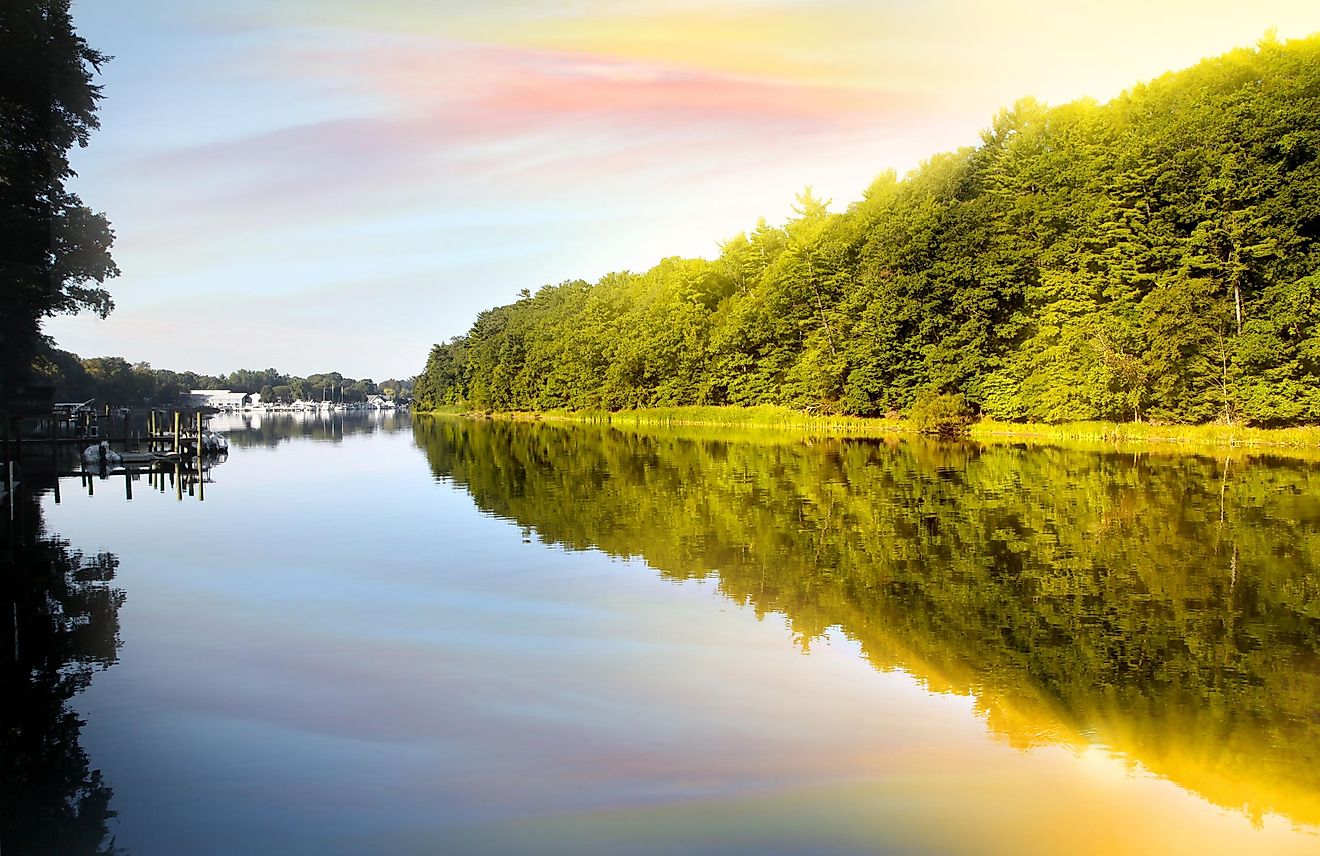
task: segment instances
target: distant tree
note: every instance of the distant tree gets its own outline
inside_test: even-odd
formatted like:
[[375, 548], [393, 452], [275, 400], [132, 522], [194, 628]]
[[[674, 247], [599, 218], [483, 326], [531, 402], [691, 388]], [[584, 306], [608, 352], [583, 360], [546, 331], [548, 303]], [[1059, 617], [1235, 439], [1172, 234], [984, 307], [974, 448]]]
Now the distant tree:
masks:
[[74, 174], [67, 156], [72, 145], [86, 146], [91, 132], [99, 126], [95, 108], [102, 95], [92, 76], [109, 57], [94, 50], [74, 31], [67, 0], [6, 0], [0, 7], [0, 390], [23, 381], [31, 372], [43, 318], [90, 309], [104, 318], [114, 307], [110, 295], [99, 285], [119, 272], [108, 251], [114, 236], [104, 215], [90, 209], [64, 185]]
[[98, 357], [83, 359], [83, 365], [89, 376], [98, 387], [98, 396], [103, 402], [121, 405], [141, 403], [138, 399], [138, 385], [131, 365], [123, 357]]
[[81, 360], [76, 354], [39, 344], [37, 357], [34, 362], [33, 381], [54, 386], [59, 400], [83, 401], [97, 396], [96, 386], [86, 371]]

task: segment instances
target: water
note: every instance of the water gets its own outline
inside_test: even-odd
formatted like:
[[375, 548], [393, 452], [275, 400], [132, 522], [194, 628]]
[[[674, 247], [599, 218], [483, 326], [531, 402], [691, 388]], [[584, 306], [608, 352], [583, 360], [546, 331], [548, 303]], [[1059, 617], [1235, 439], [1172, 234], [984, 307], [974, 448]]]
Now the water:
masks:
[[[64, 485], [58, 505], [49, 491], [15, 526], [45, 529], [20, 560], [68, 583], [18, 598], [28, 610], [61, 603], [63, 627], [21, 621], [20, 661], [47, 669], [4, 714], [55, 750], [32, 770], [20, 739], [6, 743], [6, 852], [94, 852], [51, 833], [78, 824], [49, 805], [82, 805], [86, 840], [104, 826], [127, 853], [537, 853], [1320, 852], [1320, 469], [1314, 463], [1219, 453], [1211, 457], [1051, 448], [989, 447], [473, 421], [402, 417], [239, 420], [225, 426], [233, 451], [197, 495]], [[80, 729], [58, 714], [63, 703], [86, 722]]]

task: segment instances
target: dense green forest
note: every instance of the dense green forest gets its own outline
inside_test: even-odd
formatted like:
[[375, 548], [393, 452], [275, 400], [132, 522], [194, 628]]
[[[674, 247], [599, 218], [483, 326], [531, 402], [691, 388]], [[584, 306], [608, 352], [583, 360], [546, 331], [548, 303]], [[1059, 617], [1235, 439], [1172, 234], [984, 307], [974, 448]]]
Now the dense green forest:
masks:
[[690, 429], [622, 431], [612, 427], [418, 416], [413, 430], [436, 476], [467, 490], [481, 510], [518, 522], [547, 544], [643, 559], [670, 579], [716, 581], [723, 595], [762, 614], [781, 613], [804, 649], [833, 626], [841, 629], [879, 670], [901, 669], [936, 691], [973, 695], [990, 728], [1014, 745], [1105, 745], [1225, 807], [1283, 814], [1300, 823], [1320, 823], [1320, 566], [1320, 472], [1314, 464], [1270, 458], [1172, 456], [930, 441], [873, 441]]
[[413, 380], [390, 379], [377, 383], [370, 379], [353, 379], [336, 372], [299, 377], [282, 373], [273, 368], [237, 370], [226, 375], [211, 375], [152, 368], [148, 363], [131, 364], [122, 357], [81, 358], [72, 353], [52, 348], [42, 348], [33, 368], [33, 376], [40, 382], [54, 385], [61, 400], [89, 400], [120, 405], [170, 404], [193, 389], [225, 389], [260, 393], [263, 401], [326, 400], [349, 402], [364, 401], [369, 395], [382, 394], [398, 399], [406, 398], [412, 391]]
[[480, 314], [467, 334], [433, 348], [415, 394], [420, 410], [451, 404], [495, 410], [609, 409], [700, 404], [780, 404], [813, 411], [868, 415], [906, 412], [921, 393], [957, 393], [985, 416], [1051, 422], [1086, 419], [1289, 424], [1320, 421], [1320, 35], [1284, 43], [1271, 39], [1132, 88], [1105, 105], [1084, 99], [1052, 108], [1026, 99], [997, 115], [977, 146], [933, 157], [903, 179], [885, 172], [842, 214], [806, 191], [785, 226], [760, 225], [725, 242], [715, 260], [669, 258], [648, 271], [552, 285]]

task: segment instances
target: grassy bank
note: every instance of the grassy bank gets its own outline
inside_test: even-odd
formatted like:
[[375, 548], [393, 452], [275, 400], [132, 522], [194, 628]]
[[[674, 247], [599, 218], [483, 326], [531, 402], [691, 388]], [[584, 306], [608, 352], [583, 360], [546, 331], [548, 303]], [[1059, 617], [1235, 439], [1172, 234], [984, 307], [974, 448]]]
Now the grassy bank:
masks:
[[[1047, 443], [1080, 443], [1130, 446], [1243, 447], [1282, 450], [1320, 450], [1320, 426], [1269, 429], [1227, 425], [1164, 425], [1145, 423], [1081, 422], [1054, 425], [984, 421], [973, 424], [968, 431], [972, 439], [988, 442], [1020, 440]], [[621, 427], [674, 426], [778, 430], [857, 437], [888, 437], [916, 432], [908, 420], [810, 414], [779, 406], [749, 407], [676, 407], [614, 412], [598, 411], [555, 411], [465, 415], [527, 420], [537, 420], [616, 425]], [[446, 408], [441, 413], [466, 414], [461, 408]]]
[[729, 407], [703, 406], [659, 408], [613, 412], [570, 411], [553, 411], [536, 415], [542, 418], [605, 423], [623, 426], [694, 426], [793, 430], [799, 432], [842, 434], [852, 436], [890, 436], [911, 431], [911, 427], [905, 421], [830, 415], [815, 415], [783, 407], [764, 405], [755, 407]]
[[971, 426], [971, 436], [980, 439], [1021, 437], [1045, 441], [1071, 441], [1080, 440], [1122, 443], [1166, 443], [1202, 446], [1228, 446], [1320, 449], [1320, 426], [1312, 426], [1270, 429], [1218, 424], [1192, 425], [1165, 425], [1146, 423], [1078, 422], [1054, 425], [995, 422], [986, 420]]

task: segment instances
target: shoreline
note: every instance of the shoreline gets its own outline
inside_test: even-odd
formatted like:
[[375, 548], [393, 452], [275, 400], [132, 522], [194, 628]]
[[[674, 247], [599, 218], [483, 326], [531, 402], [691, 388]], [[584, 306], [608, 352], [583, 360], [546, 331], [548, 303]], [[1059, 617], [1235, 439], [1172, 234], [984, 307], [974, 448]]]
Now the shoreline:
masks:
[[[971, 424], [966, 435], [958, 439], [988, 442], [1033, 441], [1047, 443], [1083, 443], [1110, 446], [1139, 446], [1173, 450], [1212, 447], [1294, 454], [1313, 452], [1320, 456], [1320, 426], [1265, 428], [1218, 424], [1190, 425], [1088, 421], [1056, 424], [1000, 422], [985, 420]], [[551, 421], [584, 424], [605, 424], [626, 427], [699, 427], [779, 431], [861, 438], [888, 438], [919, 435], [909, 420], [843, 416], [818, 416], [784, 407], [765, 405], [753, 407], [699, 406], [617, 411], [548, 411], [474, 412], [459, 408], [440, 409], [429, 414], [526, 421]]]

